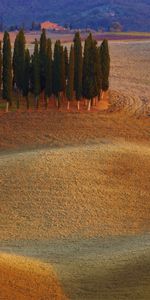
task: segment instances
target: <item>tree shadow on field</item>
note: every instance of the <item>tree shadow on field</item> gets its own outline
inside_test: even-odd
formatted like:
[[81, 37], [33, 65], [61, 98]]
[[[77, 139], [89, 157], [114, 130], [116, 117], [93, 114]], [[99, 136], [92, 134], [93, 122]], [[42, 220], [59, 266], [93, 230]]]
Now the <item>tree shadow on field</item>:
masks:
[[74, 286], [74, 280], [72, 280], [73, 287], [70, 284], [70, 293], [71, 299], [102, 300], [117, 300], [125, 299], [132, 300], [148, 300], [150, 293], [150, 257], [141, 256], [140, 258], [135, 258], [135, 260], [129, 261], [123, 265], [118, 265], [117, 263], [110, 267], [105, 270], [104, 263], [101, 270], [99, 266], [98, 266], [92, 270], [92, 268], [85, 275], [85, 270], [83, 271], [81, 267], [79, 276], [75, 278], [76, 281]]

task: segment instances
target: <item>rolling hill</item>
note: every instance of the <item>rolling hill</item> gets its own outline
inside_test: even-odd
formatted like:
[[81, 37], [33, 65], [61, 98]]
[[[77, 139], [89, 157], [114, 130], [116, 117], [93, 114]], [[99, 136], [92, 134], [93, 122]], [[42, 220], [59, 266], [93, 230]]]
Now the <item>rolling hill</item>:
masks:
[[66, 24], [70, 25], [71, 24], [73, 28], [83, 28], [88, 27], [96, 29], [102, 27], [106, 30], [108, 30], [114, 22], [119, 22], [123, 26], [123, 30], [128, 31], [150, 31], [150, 20], [149, 16], [150, 10], [150, 0], [137, 0], [133, 1], [125, 0], [106, 0], [108, 1], [102, 0], [81, 0], [58, 0], [60, 1], [52, 0], [25, 0], [13, 0], [15, 1], [8, 0], [4, 1], [0, 0], [0, 5], [1, 19], [5, 26], [16, 25], [21, 25], [23, 22], [26, 26], [30, 26], [33, 21], [39, 22], [48, 20], [62, 25]]

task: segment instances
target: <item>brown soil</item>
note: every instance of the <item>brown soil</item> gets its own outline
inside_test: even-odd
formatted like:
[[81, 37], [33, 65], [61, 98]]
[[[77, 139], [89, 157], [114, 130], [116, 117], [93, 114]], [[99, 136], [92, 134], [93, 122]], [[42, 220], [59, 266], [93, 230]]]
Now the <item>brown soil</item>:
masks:
[[93, 112], [89, 113], [85, 112], [75, 112], [69, 113], [62, 111], [58, 112], [56, 109], [45, 111], [34, 112], [10, 113], [1, 115], [0, 120], [0, 150], [3, 151], [16, 149], [20, 150], [36, 148], [48, 146], [51, 147], [60, 147], [74, 145], [80, 145], [97, 144], [105, 140], [122, 139], [128, 141], [149, 142], [149, 117], [142, 117], [138, 119], [123, 112], [120, 112], [120, 107], [118, 112], [113, 113], [105, 112]]

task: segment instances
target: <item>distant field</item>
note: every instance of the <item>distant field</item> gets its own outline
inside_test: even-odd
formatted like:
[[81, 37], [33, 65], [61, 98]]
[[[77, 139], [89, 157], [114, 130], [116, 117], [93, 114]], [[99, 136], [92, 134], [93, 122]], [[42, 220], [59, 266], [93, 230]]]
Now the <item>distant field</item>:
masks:
[[[144, 33], [138, 32], [106, 32], [102, 33], [100, 32], [96, 32], [92, 34], [94, 35], [97, 40], [102, 40], [105, 38], [107, 38], [109, 40], [119, 41], [120, 40], [150, 40], [150, 32], [142, 32]], [[62, 34], [64, 33], [57, 33], [47, 32], [47, 36], [51, 38], [53, 40], [51, 41], [56, 41], [58, 39], [65, 43], [71, 42], [73, 41], [74, 33]], [[26, 35], [26, 40], [28, 44], [34, 42], [35, 38], [39, 39], [41, 33], [39, 32], [27, 32]], [[11, 40], [13, 44], [16, 36], [16, 32], [10, 32]], [[88, 33], [81, 33], [82, 38], [83, 40], [87, 37]], [[0, 33], [0, 40], [4, 39], [3, 38], [3, 33]]]

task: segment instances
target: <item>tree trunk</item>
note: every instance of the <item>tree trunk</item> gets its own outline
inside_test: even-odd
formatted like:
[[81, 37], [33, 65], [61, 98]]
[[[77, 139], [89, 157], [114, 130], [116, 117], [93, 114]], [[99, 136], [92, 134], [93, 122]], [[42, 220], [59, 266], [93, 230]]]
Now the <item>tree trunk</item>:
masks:
[[12, 107], [12, 99], [10, 99], [9, 102], [9, 107]]
[[6, 113], [8, 113], [9, 109], [9, 102], [7, 100], [6, 105]]
[[18, 97], [17, 102], [17, 110], [19, 110], [20, 106], [20, 102]]
[[58, 110], [60, 107], [60, 92], [58, 95]]
[[65, 102], [66, 96], [66, 91], [64, 91], [63, 94], [63, 102]]
[[55, 95], [55, 101], [57, 109], [58, 107], [58, 99]]
[[80, 101], [77, 101], [77, 109], [79, 112], [80, 108]]
[[29, 110], [29, 98], [30, 97], [26, 96], [26, 100], [27, 110]]
[[61, 101], [64, 102], [65, 97], [65, 93], [66, 92], [62, 91], [60, 97], [61, 95]]
[[96, 106], [96, 97], [94, 97], [91, 101], [91, 106]]
[[34, 97], [34, 109], [36, 109], [36, 97]]
[[35, 109], [37, 109], [38, 111], [39, 107], [39, 100], [37, 95], [35, 98]]
[[45, 95], [45, 108], [47, 111], [48, 105], [48, 99]]
[[45, 101], [45, 91], [43, 89], [42, 94], [42, 101], [44, 107]]
[[68, 101], [67, 106], [67, 110], [70, 110], [70, 101]]
[[48, 98], [45, 93], [45, 91], [43, 91], [43, 96], [44, 98], [43, 103], [46, 110], [48, 107]]
[[104, 91], [102, 91], [101, 94], [101, 100], [103, 100], [104, 96]]
[[87, 106], [87, 102], [88, 103], [86, 98], [84, 101], [84, 106]]
[[92, 99], [88, 101], [88, 111], [92, 110], [91, 109], [91, 101]]
[[18, 90], [17, 95], [17, 110], [19, 110], [20, 106], [20, 94]]

